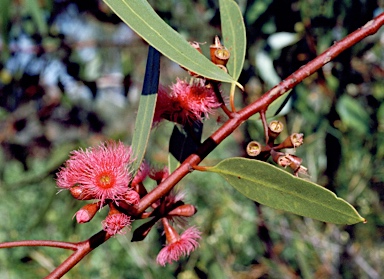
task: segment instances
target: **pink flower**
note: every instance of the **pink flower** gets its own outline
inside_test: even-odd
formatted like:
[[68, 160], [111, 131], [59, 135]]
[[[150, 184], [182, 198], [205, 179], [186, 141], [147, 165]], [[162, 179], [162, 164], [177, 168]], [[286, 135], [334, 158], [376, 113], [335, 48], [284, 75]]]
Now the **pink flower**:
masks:
[[144, 181], [148, 175], [150, 171], [150, 167], [147, 162], [142, 162], [140, 166], [137, 172], [137, 173], [133, 179], [131, 183], [131, 187], [135, 187], [138, 184]]
[[158, 182], [159, 183], [163, 181], [169, 176], [169, 172], [168, 167], [164, 167], [163, 169], [152, 169], [149, 174], [149, 177], [154, 180]]
[[168, 113], [167, 112], [172, 105], [172, 101], [165, 87], [161, 85], [159, 85], [158, 92], [158, 96], [157, 96], [155, 112], [154, 111], [153, 125], [155, 126], [163, 119], [166, 114], [170, 114]]
[[158, 122], [161, 117], [177, 123], [184, 124], [188, 122], [193, 122], [195, 121], [202, 122], [204, 117], [208, 118], [209, 114], [212, 114], [214, 110], [221, 105], [216, 96], [212, 88], [205, 85], [205, 81], [202, 79], [195, 79], [190, 83], [183, 80], [177, 79], [177, 82], [171, 86], [171, 94], [167, 93], [164, 88], [159, 89], [158, 99], [157, 101], [154, 122]]
[[96, 147], [72, 152], [70, 158], [66, 161], [65, 166], [57, 175], [57, 184], [59, 188], [69, 189], [75, 186], [81, 188], [81, 193], [80, 200], [82, 195], [88, 199], [92, 198], [101, 200], [101, 205], [107, 198], [115, 201], [121, 199], [129, 189], [128, 185], [132, 178], [129, 168], [132, 161], [131, 156], [131, 148], [125, 146], [120, 142], [109, 141]]
[[173, 227], [169, 226], [169, 228], [165, 230], [166, 235], [168, 244], [160, 251], [156, 259], [158, 264], [165, 266], [168, 262], [169, 264], [174, 261], [178, 261], [181, 256], [187, 256], [199, 246], [197, 240], [201, 238], [201, 232], [195, 227], [191, 227], [186, 230], [179, 236]]
[[126, 192], [123, 198], [123, 200], [129, 204], [134, 205], [138, 204], [140, 201], [140, 194], [133, 190], [130, 190]]
[[103, 230], [107, 232], [107, 233], [111, 235], [120, 234], [124, 234], [124, 231], [121, 230], [131, 224], [131, 218], [123, 213], [115, 213], [107, 216], [105, 220], [102, 222]]

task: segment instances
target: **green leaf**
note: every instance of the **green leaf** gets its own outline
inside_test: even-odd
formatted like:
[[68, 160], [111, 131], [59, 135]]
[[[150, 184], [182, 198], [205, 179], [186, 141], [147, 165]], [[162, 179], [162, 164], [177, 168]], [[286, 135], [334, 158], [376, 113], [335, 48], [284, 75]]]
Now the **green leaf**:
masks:
[[[276, 99], [268, 108], [266, 114], [266, 118], [269, 119], [278, 116], [285, 115], [291, 110], [291, 106], [290, 99], [292, 89], [291, 89]], [[248, 119], [252, 120], [256, 120], [254, 121], [260, 120], [260, 114], [255, 114]]]
[[207, 171], [218, 173], [222, 176], [235, 188], [245, 196], [255, 201], [273, 208], [283, 210], [322, 221], [338, 224], [353, 224], [365, 221], [351, 205], [344, 200], [338, 197], [332, 192], [323, 187], [313, 183], [296, 177], [270, 164], [260, 161], [241, 158], [230, 158], [223, 161], [213, 167], [209, 167]]
[[127, 25], [146, 41], [167, 57], [185, 68], [193, 72], [210, 79], [225, 82], [234, 83], [233, 78], [220, 69], [190, 45], [184, 38], [161, 19], [150, 6], [147, 1], [129, 0], [103, 0]]
[[156, 104], [160, 70], [160, 53], [150, 46], [149, 48], [143, 87], [142, 94], [140, 98], [139, 106], [135, 126], [132, 142], [132, 148], [136, 158], [132, 165], [135, 174], [137, 170], [138, 170], [144, 157], [148, 143], [149, 135], [151, 131], [154, 113]]
[[40, 7], [38, 1], [34, 0], [29, 0], [25, 2], [30, 13], [32, 18], [36, 24], [38, 29], [38, 32], [43, 35], [46, 35], [48, 31], [48, 27], [44, 18], [43, 10]]
[[371, 122], [370, 116], [361, 103], [357, 100], [347, 95], [343, 95], [338, 101], [336, 105], [336, 109], [342, 121], [347, 127], [356, 131], [361, 134], [366, 134], [368, 133]]
[[219, 0], [220, 8], [221, 24], [223, 39], [223, 43], [226, 48], [230, 51], [231, 56], [228, 62], [227, 67], [229, 73], [233, 78], [234, 80], [238, 80], [239, 77], [243, 68], [246, 50], [246, 35], [244, 22], [242, 14], [240, 9], [238, 5], [235, 1], [231, 0]]
[[8, 48], [9, 38], [10, 34], [8, 29], [11, 23], [10, 20], [11, 10], [11, 0], [0, 0], [0, 7], [2, 7], [0, 11], [0, 22], [1, 30], [0, 28], [1, 35], [0, 35], [3, 41], [3, 43], [1, 55], [3, 59], [2, 61], [6, 61], [6, 58], [9, 54], [4, 52], [8, 52]]
[[168, 167], [169, 173], [172, 173], [174, 171], [180, 166], [180, 162], [170, 153], [168, 155]]
[[268, 108], [266, 113], [266, 117], [269, 118], [274, 117], [277, 115], [283, 115], [287, 114], [290, 110], [291, 106], [289, 102], [289, 97], [290, 99], [292, 89], [291, 89], [285, 93], [274, 101]]

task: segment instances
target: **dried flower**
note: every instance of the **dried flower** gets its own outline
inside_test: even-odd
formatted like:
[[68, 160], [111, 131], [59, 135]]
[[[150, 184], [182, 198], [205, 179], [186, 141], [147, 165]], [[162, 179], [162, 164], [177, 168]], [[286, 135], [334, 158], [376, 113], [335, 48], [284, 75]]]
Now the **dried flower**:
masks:
[[107, 198], [115, 201], [121, 199], [129, 189], [128, 185], [132, 178], [129, 169], [131, 162], [131, 148], [124, 145], [120, 142], [109, 141], [96, 147], [72, 152], [70, 159], [66, 161], [65, 166], [57, 175], [57, 184], [59, 188], [69, 189], [73, 187], [81, 187], [81, 196], [97, 199], [101, 200], [101, 205]]
[[164, 218], [163, 221], [167, 241], [167, 245], [160, 251], [157, 257], [157, 263], [163, 266], [174, 261], [178, 261], [181, 256], [187, 256], [199, 246], [197, 240], [201, 238], [201, 232], [195, 227], [191, 227], [185, 230], [180, 236], [173, 227], [169, 225], [168, 221], [164, 221]]
[[214, 90], [210, 87], [205, 85], [205, 81], [202, 79], [195, 79], [190, 83], [183, 80], [177, 79], [177, 82], [171, 86], [171, 93], [168, 94], [164, 89], [159, 90], [159, 91], [154, 120], [156, 124], [161, 117], [184, 125], [188, 122], [193, 122], [195, 121], [202, 122], [204, 117], [208, 118], [209, 114], [212, 114], [214, 109], [218, 108], [221, 105], [216, 96]]

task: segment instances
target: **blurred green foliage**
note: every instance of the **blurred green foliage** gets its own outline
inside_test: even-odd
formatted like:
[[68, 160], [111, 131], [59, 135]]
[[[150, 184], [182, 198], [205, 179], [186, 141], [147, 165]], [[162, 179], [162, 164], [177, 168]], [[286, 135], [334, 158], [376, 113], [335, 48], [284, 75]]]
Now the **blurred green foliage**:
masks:
[[[274, 210], [254, 203], [240, 194], [215, 174], [193, 173], [180, 182], [178, 188], [186, 193], [188, 202], [195, 204], [199, 211], [190, 221], [204, 232], [201, 246], [188, 258], [162, 269], [154, 263], [160, 247], [161, 231], [154, 228], [144, 242], [130, 243], [131, 233], [113, 238], [95, 250], [67, 274], [66, 278], [357, 278], [378, 278], [383, 274], [384, 248], [383, 242], [384, 158], [384, 69], [383, 34], [382, 30], [341, 55], [321, 71], [307, 79], [293, 90], [290, 112], [279, 118], [287, 127], [281, 139], [293, 132], [305, 133], [305, 145], [295, 150], [308, 168], [310, 179], [332, 190], [355, 206], [369, 223], [350, 226], [326, 224]], [[71, 241], [82, 241], [101, 229], [103, 210], [90, 223], [79, 225], [71, 218], [84, 203], [72, 199], [68, 192], [57, 193], [54, 174], [72, 149], [93, 145], [108, 138], [117, 138], [130, 143], [137, 106], [137, 96], [141, 89], [147, 51], [147, 47], [139, 38], [125, 30], [101, 1], [3, 1], [1, 5], [0, 116], [0, 210], [2, 218], [0, 225], [0, 242], [27, 239], [45, 239]], [[239, 81], [246, 89], [243, 96], [235, 96], [239, 107], [257, 98], [271, 86], [268, 80], [262, 79], [256, 59], [262, 53], [274, 66], [269, 74], [282, 79], [310, 60], [337, 40], [364, 24], [382, 10], [382, 1], [321, 0], [238, 1], [246, 19], [248, 49], [244, 69]], [[149, 1], [162, 18], [189, 40], [210, 43], [216, 34], [220, 34], [218, 1], [184, 1]], [[0, 251], [0, 278], [43, 278], [71, 253], [56, 248], [6, 248]], [[225, 158], [245, 155], [244, 148], [251, 139], [262, 141], [262, 131], [257, 120], [247, 122], [204, 160], [203, 165], [213, 165]], [[157, 166], [167, 165], [167, 145], [173, 126], [169, 123], [164, 123], [152, 131], [146, 160]], [[187, 76], [178, 66], [162, 58], [161, 79], [164, 85]], [[267, 39], [284, 31], [296, 35], [295, 43], [276, 46]], [[205, 138], [222, 123], [223, 114], [206, 122], [204, 129]], [[56, 71], [61, 78], [49, 76]], [[202, 51], [207, 54], [207, 45]]]

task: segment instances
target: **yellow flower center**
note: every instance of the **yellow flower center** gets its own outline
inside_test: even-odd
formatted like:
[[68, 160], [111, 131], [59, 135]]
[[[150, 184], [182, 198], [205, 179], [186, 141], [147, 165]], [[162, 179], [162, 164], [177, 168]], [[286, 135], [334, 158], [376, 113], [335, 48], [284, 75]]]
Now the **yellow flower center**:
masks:
[[107, 189], [105, 188], [110, 188], [114, 186], [115, 181], [114, 177], [109, 174], [111, 173], [102, 173], [97, 177], [98, 185], [101, 188]]

